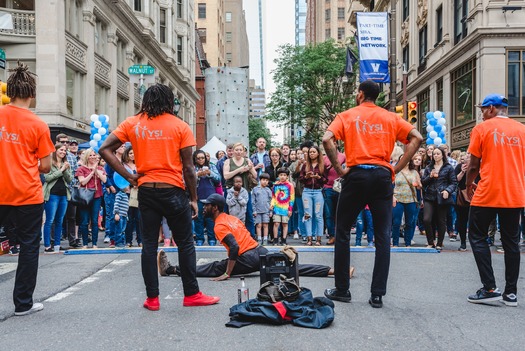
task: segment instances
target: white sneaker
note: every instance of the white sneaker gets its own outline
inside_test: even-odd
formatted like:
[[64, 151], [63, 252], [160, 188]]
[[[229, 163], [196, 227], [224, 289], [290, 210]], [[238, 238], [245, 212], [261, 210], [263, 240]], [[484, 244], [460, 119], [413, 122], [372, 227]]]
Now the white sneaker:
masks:
[[299, 239], [299, 236], [296, 232], [293, 237], [293, 239]]
[[109, 235], [108, 237], [107, 235], [104, 239], [104, 243], [109, 243], [110, 241]]
[[21, 312], [15, 312], [15, 316], [23, 316], [35, 313], [36, 312], [43, 310], [43, 308], [44, 308], [42, 303], [34, 303], [31, 309]]

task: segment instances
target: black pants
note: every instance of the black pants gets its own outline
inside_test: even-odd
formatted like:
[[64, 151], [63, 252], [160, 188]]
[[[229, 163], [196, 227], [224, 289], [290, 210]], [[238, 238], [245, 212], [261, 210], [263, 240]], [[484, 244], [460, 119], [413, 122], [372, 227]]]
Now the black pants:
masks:
[[40, 239], [44, 206], [43, 204], [15, 206], [0, 205], [0, 225], [6, 221], [7, 217], [13, 216], [13, 220], [16, 225], [16, 234], [17, 240], [20, 245], [20, 250], [13, 294], [13, 298], [15, 307], [15, 312], [21, 312], [29, 310], [33, 305], [33, 293], [36, 286], [38, 267]]
[[469, 229], [469, 239], [483, 286], [488, 290], [496, 288], [496, 284], [493, 270], [491, 262], [491, 254], [488, 242], [487, 242], [489, 226], [498, 214], [500, 221], [501, 240], [504, 251], [505, 271], [506, 284], [504, 294], [517, 293], [517, 281], [519, 276], [520, 260], [520, 250], [519, 246], [520, 224], [519, 224], [521, 208], [498, 208], [470, 206]]
[[450, 205], [438, 205], [437, 201], [431, 201], [425, 200], [424, 205], [424, 225], [425, 223], [427, 241], [428, 245], [434, 245], [435, 234], [432, 225], [434, 221], [437, 223], [438, 236], [437, 245], [438, 246], [442, 247], [445, 234], [446, 230], [447, 220], [447, 216], [448, 210]]
[[393, 191], [391, 174], [387, 169], [381, 168], [369, 169], [353, 168], [345, 177], [342, 184], [342, 190], [339, 197], [336, 214], [335, 268], [335, 285], [338, 290], [345, 291], [349, 289], [350, 283], [349, 271], [350, 261], [350, 252], [349, 248], [351, 227], [360, 212], [368, 204], [372, 215], [376, 249], [371, 291], [373, 295], [385, 296], [390, 262], [390, 243], [392, 219], [392, 209]]
[[457, 216], [456, 222], [456, 226], [461, 242], [461, 246], [465, 247], [466, 243], [466, 236], [468, 220], [470, 206], [457, 206], [455, 207]]
[[[237, 260], [231, 275], [242, 275], [260, 271], [260, 255], [266, 255], [269, 251], [261, 245], [256, 248], [248, 251], [239, 256]], [[225, 273], [227, 268], [228, 259], [223, 259], [225, 260], [217, 261], [202, 265], [198, 265], [196, 271], [197, 277], [217, 277]], [[328, 276], [330, 267], [322, 265], [304, 264], [298, 264], [299, 276], [324, 277]], [[175, 274], [180, 275], [180, 270], [179, 266], [175, 266]]]
[[155, 188], [139, 187], [138, 197], [143, 226], [143, 244], [141, 260], [143, 277], [146, 287], [147, 296], [151, 298], [159, 295], [157, 263], [158, 238], [162, 217], [165, 217], [178, 249], [178, 255], [184, 292], [184, 296], [190, 296], [200, 292], [196, 276], [196, 256], [192, 232], [192, 214], [187, 195], [182, 188]]
[[69, 200], [66, 213], [65, 228], [66, 226], [65, 232], [67, 236], [69, 243], [70, 246], [75, 244], [76, 240], [75, 236], [76, 222], [77, 206], [75, 205], [70, 201]]

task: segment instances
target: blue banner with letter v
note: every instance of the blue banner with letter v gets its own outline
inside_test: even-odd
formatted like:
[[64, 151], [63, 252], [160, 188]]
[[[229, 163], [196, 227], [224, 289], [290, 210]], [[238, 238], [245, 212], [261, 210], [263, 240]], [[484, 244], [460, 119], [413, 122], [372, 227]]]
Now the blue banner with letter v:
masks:
[[388, 63], [388, 44], [389, 40], [388, 33], [388, 13], [384, 12], [357, 12], [358, 42], [360, 65], [360, 81], [372, 80], [378, 83], [389, 83], [390, 79]]

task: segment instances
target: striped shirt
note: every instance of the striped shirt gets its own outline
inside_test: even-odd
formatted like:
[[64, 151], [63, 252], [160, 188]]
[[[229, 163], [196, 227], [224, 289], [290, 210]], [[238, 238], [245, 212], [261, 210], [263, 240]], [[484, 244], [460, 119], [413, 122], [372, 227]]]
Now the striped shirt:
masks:
[[127, 217], [128, 213], [129, 205], [129, 198], [127, 194], [122, 191], [120, 191], [116, 194], [115, 198], [113, 214], [118, 214], [122, 217]]

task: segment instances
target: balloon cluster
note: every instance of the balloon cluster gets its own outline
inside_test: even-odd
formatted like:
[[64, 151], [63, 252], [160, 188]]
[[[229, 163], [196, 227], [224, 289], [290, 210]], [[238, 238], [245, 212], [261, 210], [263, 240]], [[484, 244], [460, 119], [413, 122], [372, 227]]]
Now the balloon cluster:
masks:
[[108, 136], [109, 121], [109, 117], [106, 115], [98, 115], [94, 114], [90, 116], [91, 122], [91, 133], [89, 145], [97, 152], [102, 144]]
[[426, 116], [427, 120], [427, 124], [426, 128], [428, 135], [426, 142], [427, 145], [434, 145], [438, 146], [441, 145], [446, 144], [446, 123], [445, 114], [439, 110], [434, 112], [427, 112]]

